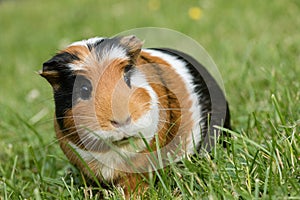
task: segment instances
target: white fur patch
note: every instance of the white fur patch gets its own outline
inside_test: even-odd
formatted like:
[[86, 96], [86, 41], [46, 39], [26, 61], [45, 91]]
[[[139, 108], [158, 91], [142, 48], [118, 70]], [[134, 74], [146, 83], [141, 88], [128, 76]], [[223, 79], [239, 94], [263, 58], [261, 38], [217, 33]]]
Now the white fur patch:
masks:
[[83, 70], [85, 69], [84, 65], [81, 63], [76, 64], [72, 63], [69, 63], [67, 66], [72, 70], [74, 71]]
[[[131, 85], [137, 87], [143, 88], [147, 87], [148, 89], [149, 85], [144, 74], [142, 73], [137, 69], [138, 70], [134, 70], [130, 78]], [[152, 91], [154, 92], [151, 87], [151, 90], [147, 92], [152, 92]]]
[[195, 149], [197, 149], [197, 146], [195, 148], [195, 144], [197, 145], [200, 143], [201, 137], [201, 129], [199, 123], [201, 120], [200, 109], [201, 111], [201, 106], [199, 103], [197, 94], [194, 91], [195, 86], [193, 83], [193, 78], [186, 67], [186, 63], [180, 60], [175, 57], [156, 50], [144, 49], [142, 50], [148, 53], [152, 56], [158, 57], [162, 59], [171, 65], [171, 66], [183, 80], [190, 95], [188, 98], [192, 101], [192, 105], [189, 111], [192, 113], [192, 117], [194, 121], [194, 125], [192, 131], [190, 139], [190, 144], [188, 144], [187, 154], [191, 154], [195, 153]]
[[102, 176], [105, 180], [109, 181], [113, 180], [115, 170], [129, 172], [134, 172], [134, 165], [132, 169], [124, 169], [124, 165], [130, 165], [131, 162], [133, 162], [131, 159], [139, 154], [139, 152], [135, 150], [136, 147], [145, 146], [143, 140], [139, 140], [135, 142], [135, 146], [128, 145], [124, 148], [120, 148], [116, 147], [116, 146], [109, 151], [105, 152], [92, 152], [81, 149], [71, 142], [69, 142], [69, 144], [80, 156], [84, 161], [88, 164], [92, 162], [96, 162], [96, 164], [98, 171], [94, 171], [95, 175], [100, 177]]
[[116, 152], [112, 152], [112, 151], [105, 153], [95, 153], [83, 150], [84, 149], [81, 149], [71, 142], [69, 142], [69, 145], [75, 150], [87, 164], [91, 163], [93, 161], [97, 160], [98, 162], [98, 167], [99, 171], [94, 172], [96, 176], [104, 176], [102, 177], [106, 180], [112, 180], [114, 175], [115, 165], [116, 165], [120, 162], [119, 158], [120, 157], [116, 155]]
[[123, 48], [119, 46], [113, 46], [109, 49], [104, 49], [101, 55], [100, 62], [113, 60], [114, 59], [122, 58], [124, 59], [128, 58], [126, 54], [126, 50]]
[[77, 41], [69, 45], [70, 46], [82, 46], [89, 47], [86, 45], [90, 44], [94, 44], [99, 41], [105, 39], [101, 37], [93, 37], [95, 38], [91, 38], [87, 40]]

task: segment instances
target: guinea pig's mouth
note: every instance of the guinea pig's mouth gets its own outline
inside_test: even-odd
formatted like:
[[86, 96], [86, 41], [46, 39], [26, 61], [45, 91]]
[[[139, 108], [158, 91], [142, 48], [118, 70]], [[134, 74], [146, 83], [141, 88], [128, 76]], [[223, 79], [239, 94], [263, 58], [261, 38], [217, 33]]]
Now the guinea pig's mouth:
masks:
[[115, 145], [120, 146], [132, 143], [139, 138], [135, 137], [136, 136], [130, 136], [128, 137], [123, 137], [122, 139], [113, 141], [111, 142]]

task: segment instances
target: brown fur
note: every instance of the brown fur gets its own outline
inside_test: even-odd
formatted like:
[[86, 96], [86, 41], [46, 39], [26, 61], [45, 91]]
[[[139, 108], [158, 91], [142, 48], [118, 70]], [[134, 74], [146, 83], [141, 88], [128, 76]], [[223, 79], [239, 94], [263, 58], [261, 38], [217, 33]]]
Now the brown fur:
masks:
[[84, 47], [80, 46], [70, 46], [68, 47], [62, 51], [60, 52], [67, 52], [75, 55], [79, 57], [81, 59], [79, 60], [84, 60], [89, 53], [90, 53], [88, 49]]

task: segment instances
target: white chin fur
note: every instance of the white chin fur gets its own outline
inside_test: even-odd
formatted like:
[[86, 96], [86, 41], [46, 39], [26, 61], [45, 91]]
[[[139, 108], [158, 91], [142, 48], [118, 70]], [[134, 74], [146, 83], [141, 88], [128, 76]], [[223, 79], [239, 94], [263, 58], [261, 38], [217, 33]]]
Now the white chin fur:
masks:
[[[137, 147], [144, 145], [144, 144], [143, 140], [137, 140], [135, 143], [135, 147], [131, 146], [132, 145], [127, 145], [123, 148], [116, 147], [109, 151], [103, 152], [92, 152], [81, 149], [71, 142], [69, 142], [69, 144], [80, 156], [87, 164], [91, 163], [96, 161], [97, 162], [92, 164], [95, 165], [96, 163], [95, 169], [99, 169], [94, 173], [98, 177], [102, 177], [106, 180], [109, 181], [113, 180], [115, 170], [122, 171], [125, 169], [122, 166], [124, 166], [124, 163], [132, 162], [132, 159], [130, 162], [130, 159], [135, 157], [140, 154], [134, 149]], [[124, 170], [129, 172], [133, 172], [132, 169], [126, 169]]]

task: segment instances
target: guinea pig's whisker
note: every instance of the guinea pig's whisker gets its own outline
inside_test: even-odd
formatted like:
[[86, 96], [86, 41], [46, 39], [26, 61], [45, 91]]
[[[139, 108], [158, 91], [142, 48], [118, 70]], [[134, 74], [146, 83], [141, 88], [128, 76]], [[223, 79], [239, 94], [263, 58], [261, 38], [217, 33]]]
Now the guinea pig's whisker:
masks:
[[[147, 78], [160, 78], [160, 76], [155, 74], [153, 75], [147, 75]], [[144, 75], [142, 74], [135, 74], [136, 77], [144, 77]], [[149, 80], [154, 80], [152, 79], [151, 79]], [[151, 82], [150, 81], [150, 83], [151, 83]]]
[[64, 119], [70, 119], [73, 117], [71, 116], [65, 116], [63, 117], [56, 117], [55, 119], [51, 118], [43, 120], [44, 121], [38, 122], [38, 123], [42, 124], [47, 122], [52, 121], [56, 119], [56, 120], [59, 119], [57, 120]]
[[[85, 130], [85, 128], [81, 128], [81, 129], [78, 130], [78, 129], [75, 131], [69, 133], [60, 138], [53, 142], [54, 143], [58, 141], [62, 140], [73, 135], [73, 134], [77, 134], [79, 130], [80, 131]], [[77, 146], [79, 146], [81, 144], [82, 138], [86, 137], [85, 136], [81, 136], [81, 140], [74, 144]]]
[[75, 118], [86, 117], [93, 118], [93, 117], [86, 115], [70, 115], [72, 116], [68, 116], [58, 117], [61, 118]]
[[97, 139], [88, 134], [87, 134], [81, 137], [81, 143], [85, 145], [86, 146], [90, 146], [88, 147], [93, 146], [89, 144], [94, 144]]
[[163, 107], [159, 102], [159, 110], [179, 110], [186, 111], [190, 109], [187, 108], [178, 107], [176, 108], [169, 108]]
[[89, 122], [91, 123], [87, 123], [80, 126], [87, 128], [85, 129], [89, 131], [91, 132], [95, 132], [93, 130], [99, 129], [99, 124], [96, 122]]
[[55, 121], [54, 120], [53, 118], [48, 118], [50, 119], [45, 119], [37, 122], [34, 124], [40, 125], [45, 124], [51, 122]]
[[104, 147], [104, 143], [103, 141], [99, 142], [100, 140], [94, 138], [93, 137], [86, 146], [90, 149], [94, 150], [95, 151], [99, 151]]
[[71, 127], [65, 128], [61, 131], [65, 132], [70, 130], [75, 129], [73, 132], [78, 131], [79, 128], [80, 130], [80, 127], [74, 126], [69, 126]]
[[94, 151], [103, 151], [103, 149], [107, 149], [107, 146], [105, 145], [105, 141], [90, 134], [85, 135], [82, 139], [81, 142], [86, 148], [87, 148]]
[[47, 123], [51, 121], [54, 121], [56, 119], [60, 120], [58, 119], [70, 119], [73, 117], [71, 116], [65, 116], [63, 117], [55, 117], [55, 119], [52, 118], [45, 119], [40, 121], [36, 122], [36, 124], [43, 124]]
[[77, 131], [72, 131], [74, 132], [71, 132], [65, 135], [64, 136], [57, 139], [56, 139], [47, 145], [48, 146], [50, 146], [68, 137], [72, 135], [77, 133]]
[[67, 119], [72, 119], [74, 117], [70, 116], [65, 116], [61, 117], [57, 117], [55, 118], [56, 120]]
[[158, 121], [160, 122], [171, 123], [170, 121], [166, 120], [159, 119]]
[[169, 96], [169, 94], [165, 94], [165, 95], [160, 96], [156, 99], [160, 100], [161, 99]]
[[[167, 97], [168, 97], [172, 94], [168, 93], [167, 94], [159, 96], [158, 99], [164, 98]], [[172, 96], [172, 98], [173, 98], [173, 97]], [[177, 100], [177, 97], [176, 98]]]
[[179, 108], [161, 108], [163, 109], [159, 108], [159, 110], [176, 110], [174, 111], [178, 110], [180, 111], [183, 110], [187, 110], [189, 109]]
[[75, 118], [79, 118], [88, 119], [95, 119], [95, 117], [85, 115], [79, 116], [81, 115], [74, 115], [71, 117]]
[[67, 119], [75, 119], [73, 118], [78, 119], [76, 118], [81, 119], [95, 119], [95, 117], [87, 116], [65, 116], [63, 117], [57, 117], [54, 119], [53, 118], [40, 121], [41, 122], [37, 122], [37, 124], [42, 124], [47, 123], [56, 119], [56, 120]]
[[73, 94], [73, 92], [69, 92], [67, 93], [62, 93], [58, 95], [56, 93], [55, 97], [70, 96], [68, 95]]
[[82, 136], [81, 141], [82, 143], [87, 144], [91, 143], [92, 142], [98, 140], [90, 134], [84, 134], [86, 135]]
[[62, 130], [62, 131], [66, 132], [64, 131], [68, 131], [74, 129], [75, 129], [75, 130], [67, 134], [60, 138], [61, 139], [65, 139], [63, 138], [68, 137], [72, 135], [73, 134], [75, 134], [84, 130], [85, 130], [89, 129], [86, 127], [90, 127], [90, 124], [86, 124], [79, 126], [73, 125], [75, 126], [71, 126]]
[[168, 125], [172, 123], [164, 121], [159, 121], [160, 125], [160, 127], [159, 125], [160, 129], [166, 130], [169, 128], [165, 126], [170, 126]]

